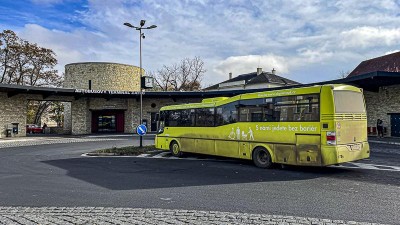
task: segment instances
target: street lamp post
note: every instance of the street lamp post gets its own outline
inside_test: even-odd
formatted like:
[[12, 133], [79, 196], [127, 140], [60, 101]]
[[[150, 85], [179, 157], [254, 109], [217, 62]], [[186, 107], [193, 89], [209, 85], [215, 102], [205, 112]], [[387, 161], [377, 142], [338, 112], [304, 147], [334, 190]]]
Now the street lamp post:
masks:
[[[148, 27], [142, 27], [144, 26], [146, 21], [145, 20], [141, 20], [140, 22], [140, 26], [134, 26], [129, 23], [124, 23], [124, 25], [135, 29], [139, 31], [140, 49], [139, 48], [140, 62], [140, 119], [139, 124], [142, 124], [143, 114], [143, 98], [142, 76], [142, 38], [144, 39], [145, 37], [143, 32], [142, 34], [142, 30], [145, 29], [152, 29], [157, 27], [156, 25], [152, 25]], [[143, 139], [141, 134], [140, 137], [140, 147], [143, 147]]]

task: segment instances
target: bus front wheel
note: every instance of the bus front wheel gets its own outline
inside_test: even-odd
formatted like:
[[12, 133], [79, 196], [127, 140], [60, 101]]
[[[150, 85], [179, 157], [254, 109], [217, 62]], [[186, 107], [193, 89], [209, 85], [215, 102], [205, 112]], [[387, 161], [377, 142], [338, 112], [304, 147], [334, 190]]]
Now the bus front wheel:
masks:
[[179, 144], [175, 141], [172, 141], [170, 145], [170, 150], [171, 154], [175, 157], [180, 157], [182, 156], [182, 152], [181, 152]]
[[258, 167], [263, 168], [272, 168], [273, 165], [270, 153], [265, 148], [261, 147], [256, 147], [258, 148], [254, 149], [252, 156], [254, 164]]

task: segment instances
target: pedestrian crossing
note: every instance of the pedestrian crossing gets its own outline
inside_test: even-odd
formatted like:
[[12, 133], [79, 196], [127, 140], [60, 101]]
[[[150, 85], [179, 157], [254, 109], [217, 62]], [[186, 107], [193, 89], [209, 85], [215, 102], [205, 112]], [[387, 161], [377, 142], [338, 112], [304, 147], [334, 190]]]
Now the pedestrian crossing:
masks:
[[[221, 161], [226, 162], [231, 161], [237, 161], [239, 160], [229, 158], [219, 157], [207, 155], [186, 154], [182, 157], [178, 158], [173, 156], [170, 152], [166, 151], [155, 150], [146, 153], [135, 156], [120, 156], [123, 157], [131, 157], [140, 158], [155, 159], [178, 160], [191, 160], [214, 161]], [[367, 163], [351, 162], [353, 163], [345, 163], [338, 165], [328, 166], [334, 168], [348, 168], [353, 169], [374, 170], [389, 171], [400, 172], [400, 166], [395, 166], [383, 165]], [[88, 155], [83, 154], [84, 157]], [[111, 157], [116, 157], [115, 155]]]

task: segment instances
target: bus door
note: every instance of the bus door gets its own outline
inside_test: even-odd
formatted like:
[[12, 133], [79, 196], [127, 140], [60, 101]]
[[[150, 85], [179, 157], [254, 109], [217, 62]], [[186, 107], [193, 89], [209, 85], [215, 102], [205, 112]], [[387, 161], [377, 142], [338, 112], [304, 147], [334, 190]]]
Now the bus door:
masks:
[[321, 165], [321, 139], [320, 135], [316, 134], [296, 134], [296, 146], [297, 160], [297, 164], [302, 165], [306, 164], [307, 165]]

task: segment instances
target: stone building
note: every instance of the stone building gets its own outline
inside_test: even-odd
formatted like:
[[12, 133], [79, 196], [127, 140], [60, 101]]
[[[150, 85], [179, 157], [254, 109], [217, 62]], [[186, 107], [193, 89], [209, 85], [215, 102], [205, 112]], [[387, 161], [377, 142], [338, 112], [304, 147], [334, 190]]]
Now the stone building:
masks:
[[[53, 88], [0, 84], [0, 134], [0, 138], [10, 135], [17, 136], [26, 136], [26, 124], [27, 104], [28, 100], [49, 101], [58, 101], [65, 102], [65, 108], [64, 133], [69, 133], [74, 135], [106, 132], [119, 133], [133, 133], [136, 126], [140, 124], [140, 96], [139, 87], [140, 69], [134, 66], [114, 63], [76, 63], [66, 65], [64, 88]], [[320, 84], [342, 83], [354, 85], [364, 89], [368, 118], [368, 130], [372, 136], [376, 131], [376, 120], [379, 118], [383, 120], [387, 136], [400, 136], [400, 74], [398, 65], [400, 65], [400, 52], [380, 57], [362, 62], [347, 78], [303, 85], [278, 76], [273, 73], [267, 73], [263, 72], [240, 75], [235, 79], [244, 78], [247, 87], [236, 86], [231, 82], [233, 78], [220, 87], [222, 83], [215, 85], [216, 89], [209, 88], [205, 91], [187, 92], [143, 92], [143, 122], [147, 124], [149, 131], [156, 131], [156, 115], [160, 108], [165, 105], [198, 102], [205, 98], [218, 97], [229, 97], [244, 93], [281, 89], [290, 87], [299, 87]]]
[[[65, 80], [63, 88], [36, 87], [4, 84], [0, 84], [0, 130], [0, 138], [10, 135], [15, 136], [26, 136], [26, 124], [27, 104], [28, 100], [47, 101], [60, 101], [65, 103], [64, 120], [64, 128], [63, 133], [73, 134], [73, 135], [108, 132], [115, 133], [134, 133], [136, 126], [140, 124], [140, 68], [134, 66], [115, 63], [94, 63], [89, 62], [69, 64], [65, 66]], [[233, 96], [244, 92], [221, 91], [215, 92], [145, 92], [143, 94], [143, 122], [146, 123], [149, 131], [156, 131], [156, 115], [160, 108], [166, 105], [199, 102], [204, 98], [227, 96]]]
[[[400, 52], [396, 52], [394, 53], [363, 61], [348, 75], [347, 80], [358, 79], [366, 80], [362, 85], [366, 86], [364, 94], [368, 113], [368, 130], [370, 134], [376, 134], [376, 125], [377, 119], [383, 120], [384, 130], [387, 136], [391, 136], [400, 137], [400, 59]], [[367, 83], [370, 83], [367, 88]]]
[[[78, 134], [104, 132], [111, 132], [126, 133], [133, 132], [133, 126], [134, 114], [132, 111], [134, 107], [133, 99], [120, 99], [112, 98], [108, 99], [100, 98], [82, 98], [70, 103], [65, 103], [64, 128], [65, 133]], [[69, 88], [79, 90], [83, 92], [102, 93], [102, 91], [112, 91], [116, 93], [121, 92], [140, 92], [140, 68], [134, 66], [114, 63], [96, 62], [79, 63], [67, 64], [65, 67], [65, 73], [64, 88]], [[70, 104], [74, 104], [73, 108]]]

